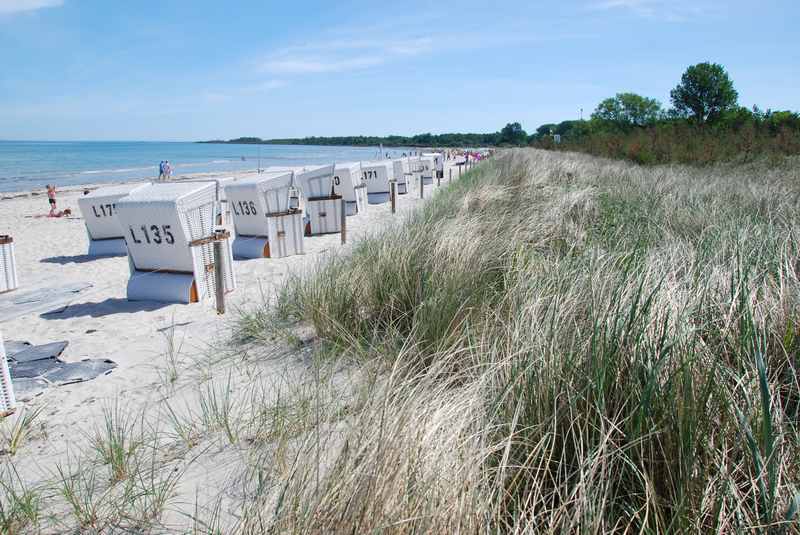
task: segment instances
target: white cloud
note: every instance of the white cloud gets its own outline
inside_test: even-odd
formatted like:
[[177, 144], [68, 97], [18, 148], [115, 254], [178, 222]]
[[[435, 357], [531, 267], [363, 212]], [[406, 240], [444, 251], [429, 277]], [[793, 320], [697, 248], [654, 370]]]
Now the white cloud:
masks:
[[360, 36], [351, 38], [342, 37], [309, 42], [285, 47], [275, 51], [258, 64], [261, 71], [281, 75], [299, 75], [356, 71], [378, 66], [402, 57], [411, 57], [427, 53], [433, 50], [433, 38], [426, 36], [411, 36], [399, 39], [365, 38]]
[[[393, 20], [389, 23], [378, 23], [371, 25], [336, 27], [320, 32], [319, 37], [305, 42], [296, 42], [275, 50], [255, 62], [255, 69], [261, 72], [283, 77], [359, 71], [434, 54], [443, 54], [454, 51], [477, 50], [544, 42], [583, 38], [586, 36], [545, 33], [532, 33], [526, 25], [505, 26], [500, 30], [487, 29], [477, 23], [449, 31], [444, 24], [446, 18], [438, 21], [426, 19], [425, 28], [442, 26], [435, 34], [429, 29], [420, 29], [421, 19], [412, 17], [405, 21]], [[601, 4], [625, 2], [632, 3], [653, 0], [603, 0]]]
[[256, 86], [256, 89], [263, 91], [273, 90], [274, 89], [278, 89], [286, 86], [287, 82], [283, 80], [268, 80]]
[[404, 41], [395, 42], [388, 45], [387, 50], [392, 53], [400, 55], [411, 55], [411, 56], [425, 53], [431, 51], [433, 48], [433, 39], [429, 37], [424, 37], [422, 38], [412, 39]]
[[359, 56], [342, 59], [315, 57], [304, 57], [290, 57], [266, 61], [262, 66], [264, 71], [277, 74], [310, 74], [340, 72], [358, 70], [379, 65], [384, 62], [381, 58], [370, 56]]
[[594, 10], [624, 10], [645, 18], [661, 19], [671, 21], [682, 21], [708, 13], [707, 6], [702, 5], [698, 2], [680, 0], [595, 0], [588, 6]]
[[49, 7], [57, 7], [63, 5], [63, 0], [0, 0], [0, 14], [9, 14], [36, 10]]

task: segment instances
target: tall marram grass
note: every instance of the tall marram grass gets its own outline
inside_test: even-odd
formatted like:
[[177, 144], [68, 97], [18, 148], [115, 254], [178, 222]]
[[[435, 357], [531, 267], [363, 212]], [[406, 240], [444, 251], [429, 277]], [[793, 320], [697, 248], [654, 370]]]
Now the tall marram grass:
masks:
[[310, 322], [332, 356], [338, 353], [370, 370], [372, 379], [346, 413], [317, 423], [330, 439], [324, 455], [298, 455], [284, 473], [278, 495], [249, 516], [243, 531], [360, 532], [615, 532], [670, 533], [797, 532], [800, 501], [800, 385], [798, 371], [800, 344], [800, 177], [797, 166], [770, 171], [757, 165], [715, 168], [643, 167], [579, 155], [528, 150], [511, 152], [482, 165], [436, 195], [400, 227], [391, 227], [308, 275], [295, 278], [284, 288], [276, 313], [285, 319]]

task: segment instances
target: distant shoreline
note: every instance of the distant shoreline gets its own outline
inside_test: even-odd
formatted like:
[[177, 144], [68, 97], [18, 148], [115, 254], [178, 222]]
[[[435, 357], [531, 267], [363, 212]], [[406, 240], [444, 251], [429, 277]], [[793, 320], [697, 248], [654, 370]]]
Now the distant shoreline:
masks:
[[422, 134], [410, 137], [400, 136], [388, 136], [384, 137], [372, 136], [349, 136], [292, 138], [280, 139], [263, 139], [255, 137], [243, 137], [226, 140], [219, 139], [195, 141], [194, 143], [203, 144], [258, 145], [289, 145], [349, 147], [358, 148], [382, 146], [386, 148], [448, 148], [455, 149], [469, 147], [495, 147], [496, 143], [489, 139], [495, 134], [442, 134], [438, 135]]
[[[105, 182], [95, 183], [73, 184], [57, 188], [57, 194], [71, 194], [88, 190], [94, 190], [101, 187], [124, 184], [131, 184], [153, 182], [158, 180], [154, 177], [146, 177], [116, 182]], [[231, 172], [208, 172], [192, 173], [175, 176], [170, 182], [179, 182], [183, 180], [209, 179], [232, 176], [241, 177], [258, 173], [258, 168], [253, 168]], [[24, 198], [42, 196], [47, 192], [42, 188], [35, 188], [33, 189], [10, 191], [0, 191], [0, 202]]]

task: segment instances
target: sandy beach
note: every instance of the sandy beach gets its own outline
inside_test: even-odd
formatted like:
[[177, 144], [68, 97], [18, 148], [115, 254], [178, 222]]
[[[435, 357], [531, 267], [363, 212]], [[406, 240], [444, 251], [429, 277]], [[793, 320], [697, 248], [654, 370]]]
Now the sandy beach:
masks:
[[[97, 463], [90, 445], [94, 431], [103, 426], [104, 414], [114, 407], [124, 407], [124, 412], [140, 424], [141, 432], [148, 433], [170, 420], [164, 417], [166, 403], [172, 411], [192, 413], [197, 394], [209, 385], [220, 385], [232, 392], [259, 373], [279, 380], [302, 368], [303, 353], [280, 353], [280, 348], [259, 348], [263, 352], [284, 354], [284, 358], [253, 358], [243, 367], [244, 357], [224, 359], [239, 310], [253, 308], [267, 299], [288, 275], [310, 268], [328, 255], [350, 248], [364, 236], [388, 225], [393, 225], [420, 203], [418, 185], [411, 185], [408, 194], [398, 196], [397, 214], [391, 215], [390, 204], [370, 205], [366, 213], [348, 218], [348, 244], [342, 247], [339, 234], [305, 238], [305, 254], [281, 259], [264, 259], [234, 262], [239, 287], [227, 297], [228, 314], [217, 316], [211, 301], [188, 305], [168, 305], [152, 302], [127, 302], [125, 293], [129, 272], [127, 257], [87, 258], [88, 239], [77, 201], [84, 187], [71, 188], [58, 194], [59, 209], [70, 208], [74, 215], [64, 218], [40, 217], [48, 212], [47, 195], [5, 194], [0, 202], [0, 232], [14, 237], [21, 291], [74, 282], [84, 282], [93, 285], [61, 311], [27, 316], [0, 324], [4, 338], [38, 344], [64, 340], [70, 343], [62, 357], [69, 362], [89, 358], [110, 358], [119, 365], [112, 373], [85, 383], [50, 388], [41, 395], [21, 402], [17, 413], [41, 410], [32, 432], [16, 454], [0, 457], [7, 471], [12, 465], [25, 485], [43, 485], [57, 477], [58, 470], [80, 471], [87, 463]], [[158, 463], [174, 463], [182, 476], [164, 522], [186, 523], [182, 512], [213, 506], [222, 497], [235, 504], [240, 449], [222, 447], [215, 436], [198, 435], [198, 445], [181, 450], [174, 444], [163, 444], [170, 453], [158, 458]], [[426, 187], [425, 197], [435, 194], [436, 184]]]

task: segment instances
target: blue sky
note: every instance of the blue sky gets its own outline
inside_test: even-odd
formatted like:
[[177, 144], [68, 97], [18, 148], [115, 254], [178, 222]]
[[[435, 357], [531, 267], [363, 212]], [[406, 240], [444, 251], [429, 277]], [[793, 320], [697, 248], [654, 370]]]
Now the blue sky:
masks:
[[621, 91], [635, 91], [668, 104], [669, 92], [687, 66], [702, 61], [720, 62], [728, 69], [739, 92], [741, 105], [797, 110], [800, 81], [800, 7], [796, 1], [611, 0], [415, 2], [212, 1], [0, 0], [0, 139], [141, 140], [192, 140], [243, 136], [290, 137], [312, 135], [370, 135], [498, 131], [506, 122], [519, 121], [530, 132], [543, 123], [588, 116], [600, 100]]

